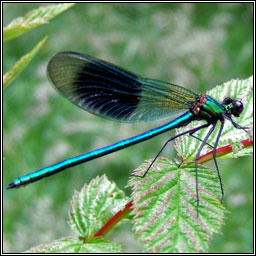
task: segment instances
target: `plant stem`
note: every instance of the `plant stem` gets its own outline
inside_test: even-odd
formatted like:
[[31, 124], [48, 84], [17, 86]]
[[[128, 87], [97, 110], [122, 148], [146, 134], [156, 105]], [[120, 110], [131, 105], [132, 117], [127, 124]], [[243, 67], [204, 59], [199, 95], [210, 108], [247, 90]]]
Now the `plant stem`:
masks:
[[[232, 146], [230, 145], [226, 145], [228, 146], [224, 146], [217, 149], [216, 153], [216, 157], [220, 157], [227, 154], [231, 153], [233, 150]], [[209, 161], [213, 159], [213, 151], [211, 151], [200, 157], [198, 162], [201, 164], [202, 164]], [[253, 145], [253, 140], [247, 139], [240, 142], [245, 146], [243, 147], [248, 147], [252, 145]]]
[[100, 230], [94, 235], [94, 237], [103, 236], [111, 230], [118, 222], [132, 211], [132, 207], [133, 203], [131, 200], [129, 203], [127, 203], [123, 210], [118, 211], [108, 222], [104, 224]]

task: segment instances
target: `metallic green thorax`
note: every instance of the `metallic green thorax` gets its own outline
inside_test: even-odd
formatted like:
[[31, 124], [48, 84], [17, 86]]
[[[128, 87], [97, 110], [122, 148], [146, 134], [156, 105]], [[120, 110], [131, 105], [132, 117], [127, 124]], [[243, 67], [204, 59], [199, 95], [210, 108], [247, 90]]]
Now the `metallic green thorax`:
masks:
[[221, 104], [215, 100], [211, 97], [207, 95], [207, 99], [205, 103], [201, 105], [200, 110], [197, 116], [201, 119], [207, 120], [212, 121], [210, 120], [215, 120], [221, 118], [222, 115], [225, 110], [225, 107]]

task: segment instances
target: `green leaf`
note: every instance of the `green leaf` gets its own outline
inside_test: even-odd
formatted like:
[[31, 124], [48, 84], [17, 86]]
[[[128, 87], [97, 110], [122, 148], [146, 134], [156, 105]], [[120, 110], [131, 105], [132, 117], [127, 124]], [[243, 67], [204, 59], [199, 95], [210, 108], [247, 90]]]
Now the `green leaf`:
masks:
[[32, 10], [25, 15], [24, 17], [20, 17], [12, 21], [8, 26], [3, 29], [3, 41], [6, 41], [15, 38], [28, 31], [40, 25], [45, 24], [50, 20], [56, 16], [74, 5], [74, 3], [66, 3], [62, 4], [50, 5], [46, 7], [41, 7], [37, 9]]
[[45, 245], [40, 245], [32, 248], [26, 251], [25, 253], [118, 253], [122, 252], [123, 248], [120, 244], [111, 242], [101, 238], [94, 239], [94, 240], [87, 243], [85, 243], [80, 239], [73, 238], [71, 237], [66, 237], [68, 238], [64, 238], [57, 240]]
[[117, 212], [124, 207], [128, 200], [125, 196], [124, 192], [117, 188], [116, 184], [109, 181], [105, 175], [103, 175], [92, 180], [89, 185], [84, 185], [80, 193], [75, 190], [71, 204], [72, 208], [69, 215], [69, 223], [73, 229], [79, 234], [79, 238], [75, 238], [69, 237], [60, 239], [44, 245], [40, 245], [30, 249], [25, 253], [121, 253], [123, 250], [122, 245], [107, 240], [100, 237], [94, 237], [95, 233]]
[[3, 87], [5, 87], [13, 81], [25, 68], [30, 62], [40, 49], [45, 42], [47, 38], [47, 36], [37, 44], [36, 47], [33, 48], [31, 52], [22, 57], [4, 76], [3, 79]]
[[[226, 211], [220, 201], [221, 193], [218, 179], [215, 172], [205, 167], [199, 165], [198, 169], [200, 206], [199, 207], [199, 217], [197, 217], [195, 181], [195, 170], [194, 163], [184, 164], [179, 168], [172, 162], [165, 158], [159, 158], [150, 170], [145, 178], [133, 177], [130, 179], [129, 184], [133, 190], [132, 196], [135, 215], [134, 220], [134, 228], [139, 238], [143, 243], [147, 251], [154, 253], [191, 253], [195, 252], [206, 251], [208, 244], [214, 233], [219, 232]], [[142, 175], [152, 161], [148, 161], [134, 171], [135, 175]]]
[[[242, 101], [244, 105], [244, 109], [239, 118], [234, 117], [233, 120], [242, 126], [249, 127], [253, 126], [253, 77], [243, 80], [235, 79], [237, 80], [232, 80], [214, 88], [206, 93], [221, 103], [225, 97], [229, 97], [234, 99], [238, 99]], [[175, 147], [179, 155], [183, 157], [183, 159], [188, 160], [194, 160], [197, 152], [201, 143], [200, 141], [188, 135], [177, 138], [175, 141]], [[250, 137], [246, 132], [240, 129], [235, 128], [229, 120], [225, 120], [224, 130], [219, 141], [218, 147], [220, 147], [239, 142], [243, 140], [249, 139]], [[229, 158], [247, 155], [252, 153], [254, 147], [249, 147], [247, 148], [241, 148], [238, 152], [225, 155], [224, 157]], [[175, 130], [177, 134], [196, 127], [206, 122], [195, 121], [184, 127]], [[207, 142], [208, 143], [213, 146], [216, 140], [220, 124], [217, 125], [213, 133], [210, 137]], [[203, 129], [194, 134], [202, 140], [206, 135], [209, 130], [209, 128]], [[206, 145], [201, 153], [202, 156], [213, 149]]]
[[104, 176], [94, 178], [90, 183], [85, 185], [80, 192], [75, 191], [72, 200], [71, 204], [72, 208], [69, 215], [69, 223], [73, 230], [75, 230], [79, 235], [88, 239], [92, 239], [95, 233], [115, 214], [124, 207], [128, 200], [123, 191], [118, 188], [115, 183], [111, 182], [107, 179], [106, 175], [102, 175]]

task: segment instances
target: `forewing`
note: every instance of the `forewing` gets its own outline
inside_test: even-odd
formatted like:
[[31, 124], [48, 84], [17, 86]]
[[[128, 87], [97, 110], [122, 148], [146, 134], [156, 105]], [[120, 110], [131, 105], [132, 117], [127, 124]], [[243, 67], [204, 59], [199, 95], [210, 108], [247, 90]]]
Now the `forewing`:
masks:
[[81, 108], [93, 114], [109, 119], [122, 122], [148, 122], [167, 118], [186, 110], [195, 102], [196, 94], [182, 87], [161, 81], [152, 79], [143, 78], [107, 62], [90, 56], [72, 52], [61, 52], [52, 57], [48, 65], [47, 70], [48, 76], [53, 85], [62, 95]]

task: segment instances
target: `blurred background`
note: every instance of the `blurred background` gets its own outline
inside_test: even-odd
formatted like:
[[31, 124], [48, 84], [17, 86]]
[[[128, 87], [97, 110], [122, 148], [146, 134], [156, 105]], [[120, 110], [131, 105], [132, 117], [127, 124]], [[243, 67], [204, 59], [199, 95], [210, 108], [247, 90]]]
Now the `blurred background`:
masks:
[[[79, 190], [94, 177], [104, 173], [130, 196], [130, 190], [126, 186], [130, 173], [145, 160], [153, 158], [173, 132], [165, 134], [151, 140], [68, 170], [18, 190], [8, 190], [4, 188], [16, 177], [76, 155], [104, 146], [140, 133], [163, 124], [120, 124], [96, 117], [76, 107], [58, 94], [50, 85], [45, 72], [48, 60], [58, 51], [77, 51], [101, 58], [141, 75], [152, 78], [168, 81], [188, 88], [196, 92], [205, 92], [216, 85], [236, 78], [245, 79], [253, 74], [253, 3], [144, 3], [82, 3], [76, 5], [44, 25], [4, 44], [4, 73], [8, 71], [17, 60], [32, 49], [45, 35], [49, 36], [47, 42], [23, 73], [10, 85], [4, 90], [3, 117], [4, 159], [3, 163], [4, 229], [4, 252], [21, 252], [33, 246], [71, 235], [74, 235], [67, 224], [70, 201], [75, 190]], [[208, 252], [213, 253], [248, 253], [253, 251], [253, 167], [252, 156], [235, 159], [219, 159], [219, 163], [225, 190], [225, 205], [229, 211], [222, 229], [222, 234], [215, 235]], [[142, 245], [134, 238], [130, 222], [119, 226], [106, 237], [124, 244], [126, 252], [142, 252]], [[24, 16], [28, 11], [45, 4], [24, 4], [12, 3], [3, 5], [3, 21], [5, 26], [19, 16]], [[162, 154], [172, 159], [176, 156], [172, 145]]]

